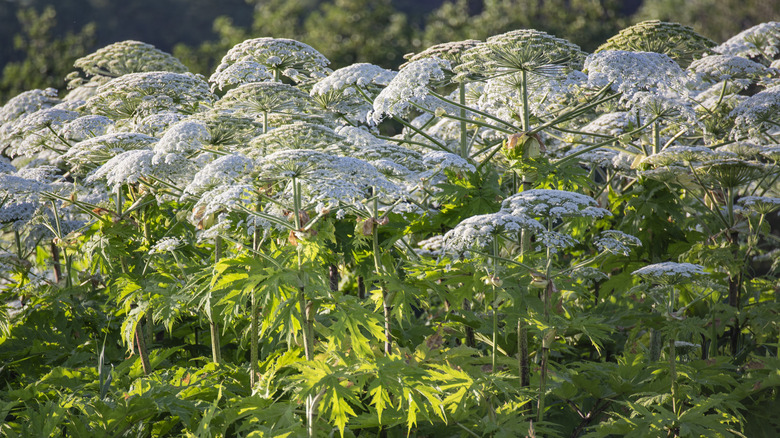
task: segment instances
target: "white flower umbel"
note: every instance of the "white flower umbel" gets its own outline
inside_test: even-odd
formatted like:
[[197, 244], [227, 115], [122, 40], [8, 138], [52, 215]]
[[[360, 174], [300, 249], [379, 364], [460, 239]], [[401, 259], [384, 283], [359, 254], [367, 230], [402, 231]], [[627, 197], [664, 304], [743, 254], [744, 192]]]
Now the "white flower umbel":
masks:
[[[599, 116], [580, 129], [581, 134], [574, 134], [567, 138], [567, 141], [574, 143], [580, 141], [595, 143], [601, 143], [609, 137], [614, 137], [616, 142], [620, 141], [618, 137], [637, 128], [637, 117], [629, 112], [623, 111], [618, 111], [603, 114]], [[614, 166], [611, 162], [618, 152], [607, 148], [600, 148], [588, 153], [581, 155], [579, 160], [595, 164]], [[576, 153], [585, 146], [576, 146], [568, 153]], [[588, 135], [585, 133], [591, 133], [596, 135]]]
[[[242, 79], [252, 79], [263, 75], [263, 69], [271, 72], [271, 76], [276, 80], [281, 80], [281, 76], [286, 76], [297, 82], [305, 80], [307, 76], [311, 78], [317, 78], [324, 77], [328, 72], [327, 66], [330, 62], [327, 58], [309, 45], [291, 39], [277, 38], [257, 38], [244, 41], [231, 48], [224, 57], [209, 80], [217, 87], [221, 88], [227, 85], [242, 84]], [[236, 64], [241, 64], [240, 68], [231, 68]]]
[[420, 107], [433, 111], [439, 106], [446, 106], [444, 102], [430, 95], [430, 87], [434, 88], [446, 81], [451, 69], [451, 62], [436, 58], [426, 58], [407, 64], [379, 94], [374, 101], [373, 106], [374, 110], [371, 116], [373, 122], [378, 123], [386, 116], [403, 116], [416, 107]]
[[684, 279], [690, 279], [702, 275], [707, 275], [708, 273], [704, 271], [704, 267], [700, 265], [688, 263], [666, 262], [651, 264], [632, 272], [632, 275], [639, 276], [651, 281], [672, 285], [679, 282]]
[[738, 199], [738, 203], [746, 209], [757, 212], [757, 213], [766, 215], [775, 211], [780, 210], [780, 198], [763, 196], [746, 196]]
[[664, 167], [672, 165], [679, 165], [688, 166], [688, 165], [721, 158], [727, 158], [726, 154], [717, 152], [709, 148], [702, 146], [671, 146], [656, 154], [651, 155], [643, 159], [641, 163], [651, 165], [657, 167]]
[[752, 27], [741, 32], [713, 49], [716, 53], [754, 59], [767, 65], [776, 58], [780, 51], [780, 22], [767, 22]]
[[61, 102], [57, 97], [57, 90], [53, 88], [48, 88], [44, 90], [38, 89], [24, 92], [12, 98], [4, 105], [0, 109], [0, 125], [4, 125], [26, 114], [30, 114], [42, 109], [51, 107]]
[[167, 53], [160, 51], [153, 46], [139, 41], [128, 40], [111, 44], [75, 61], [74, 66], [89, 76], [94, 76], [114, 78], [130, 73], [160, 71], [179, 73], [184, 73], [189, 70], [179, 60]]
[[508, 211], [514, 214], [522, 214], [534, 217], [557, 219], [568, 217], [583, 217], [600, 218], [612, 215], [609, 211], [598, 207], [596, 200], [591, 197], [577, 193], [566, 191], [546, 189], [533, 189], [513, 195], [505, 199], [502, 204], [502, 210]]
[[224, 112], [214, 109], [208, 111], [200, 112], [188, 117], [189, 120], [198, 121], [205, 124], [211, 136], [210, 145], [222, 149], [228, 149], [232, 151], [238, 145], [242, 145], [249, 142], [250, 139], [262, 133], [263, 126], [252, 117], [241, 116], [230, 112]]
[[113, 132], [121, 132], [123, 131], [136, 132], [159, 138], [172, 126], [187, 117], [187, 115], [172, 111], [163, 111], [158, 113], [152, 114], [145, 117], [134, 123], [121, 127], [117, 130], [118, 126], [114, 125]]
[[7, 158], [0, 156], [0, 173], [15, 173], [17, 170], [15, 166], [13, 166]]
[[[434, 57], [452, 62], [453, 67], [461, 63], [461, 58], [464, 52], [478, 45], [483, 44], [483, 41], [475, 40], [462, 40], [464, 41], [447, 42], [434, 45], [416, 54], [405, 55], [404, 57], [408, 60], [407, 64], [422, 59]], [[406, 64], [401, 66], [402, 69]]]
[[116, 156], [128, 150], [147, 149], [159, 140], [158, 139], [147, 135], [136, 133], [118, 133], [114, 134], [108, 134], [88, 139], [75, 144], [68, 152], [63, 155], [63, 159], [72, 166], [77, 167], [92, 167], [99, 165]]
[[177, 153], [188, 154], [200, 149], [211, 140], [211, 136], [205, 124], [195, 120], [184, 120], [170, 127], [160, 139], [154, 147], [155, 152], [160, 153]]
[[185, 190], [185, 194], [190, 194], [199, 195], [206, 191], [221, 185], [228, 185], [238, 183], [249, 177], [254, 167], [254, 163], [250, 158], [237, 154], [231, 154], [220, 157], [208, 164], [196, 174]]
[[321, 202], [341, 202], [347, 204], [358, 204], [373, 193], [391, 202], [404, 195], [405, 191], [390, 181], [369, 163], [355, 158], [334, 156], [322, 152], [309, 150], [287, 150], [270, 154], [259, 161], [260, 179], [280, 181], [284, 186], [281, 194], [286, 200], [293, 194], [292, 179], [303, 184], [303, 194], [306, 198], [305, 203], [314, 204]]
[[473, 249], [483, 250], [490, 247], [499, 236], [506, 236], [512, 241], [519, 241], [521, 231], [526, 230], [535, 233], [542, 233], [545, 229], [540, 222], [523, 214], [515, 214], [503, 210], [495, 213], [472, 216], [462, 221], [454, 228], [445, 234], [443, 240], [443, 247], [447, 252], [460, 253]]
[[157, 72], [134, 73], [127, 74], [112, 80], [98, 87], [96, 94], [88, 99], [86, 103], [86, 109], [93, 114], [105, 115], [111, 118], [127, 118], [148, 115], [164, 111], [173, 111], [185, 113], [192, 113], [199, 105], [212, 102], [215, 97], [210, 91], [208, 85], [201, 76], [187, 73]]
[[98, 115], [86, 115], [75, 119], [63, 125], [62, 129], [59, 133], [65, 138], [73, 142], [78, 142], [106, 134], [108, 129], [114, 122], [107, 117]]
[[477, 45], [465, 51], [461, 57], [461, 63], [457, 68], [458, 73], [471, 76], [484, 77], [515, 73], [523, 71], [537, 75], [542, 75], [551, 77], [564, 75], [567, 69], [580, 69], [584, 55], [578, 46], [568, 41], [535, 29], [520, 29], [493, 36], [487, 39], [485, 43]]
[[114, 192], [118, 187], [124, 184], [133, 184], [138, 183], [140, 179], [153, 173], [153, 165], [152, 161], [155, 155], [154, 151], [146, 149], [139, 150], [130, 150], [122, 153], [109, 160], [94, 172], [87, 177], [87, 182], [93, 182], [105, 179]]
[[26, 175], [18, 173], [4, 173], [0, 174], [0, 193], [5, 197], [20, 199], [25, 198], [29, 195], [36, 195], [41, 192], [51, 190], [51, 185], [47, 182], [41, 181], [37, 178], [31, 178]]
[[161, 239], [156, 243], [152, 246], [148, 252], [149, 255], [171, 252], [184, 245], [181, 239], [177, 237], [166, 237]]
[[684, 67], [688, 66], [694, 59], [699, 58], [704, 54], [709, 53], [711, 47], [716, 44], [709, 39], [697, 33], [690, 27], [675, 23], [665, 22], [657, 20], [648, 20], [623, 29], [616, 35], [608, 39], [606, 43], [599, 47], [596, 51], [613, 50], [624, 50], [638, 52], [651, 52], [664, 53]]
[[589, 86], [596, 88], [601, 88], [611, 83], [614, 91], [624, 93], [623, 100], [631, 99], [634, 93], [642, 91], [649, 91], [670, 90], [685, 94], [688, 80], [684, 70], [673, 60], [668, 56], [663, 54], [650, 52], [633, 52], [618, 50], [606, 50], [588, 56], [585, 61], [583, 71], [587, 73]]
[[306, 112], [313, 109], [313, 102], [308, 94], [293, 86], [276, 82], [257, 82], [242, 85], [229, 91], [223, 98], [216, 102], [215, 107], [221, 110], [230, 110], [242, 115], [254, 117], [272, 113], [291, 113]]
[[311, 96], [322, 95], [335, 91], [341, 91], [347, 88], [356, 87], [363, 89], [371, 87], [384, 87], [388, 85], [397, 74], [397, 73], [369, 63], [358, 63], [334, 71], [329, 75], [318, 82], [312, 87]]
[[280, 150], [301, 149], [321, 150], [344, 139], [328, 126], [303, 122], [296, 122], [275, 128], [252, 139], [244, 150], [247, 155], [253, 157], [261, 157]]
[[704, 57], [693, 62], [687, 69], [694, 73], [702, 80], [708, 83], [717, 83], [726, 80], [733, 82], [742, 88], [746, 88], [752, 83], [754, 83], [763, 78], [771, 76], [774, 72], [763, 65], [752, 61], [743, 57], [728, 55], [715, 55]]
[[734, 119], [734, 136], [738, 136], [746, 133], [757, 141], [761, 141], [761, 134], [765, 131], [776, 126], [780, 121], [780, 85], [776, 85], [752, 96], [738, 104], [730, 114]]
[[227, 87], [244, 84], [245, 83], [260, 82], [274, 79], [273, 73], [264, 65], [254, 60], [249, 55], [243, 59], [240, 59], [220, 71], [214, 73], [208, 80], [212, 83], [211, 88], [213, 92], [216, 89], [222, 90]]
[[[219, 186], [203, 194], [198, 201], [189, 215], [187, 220], [201, 230], [211, 230], [202, 236], [198, 240], [211, 239], [234, 225], [239, 225], [229, 218], [228, 212], [253, 209], [258, 201], [257, 193], [251, 184], [229, 184]], [[250, 235], [251, 231], [244, 229], [245, 235]]]
[[56, 137], [64, 124], [78, 117], [76, 112], [53, 107], [40, 110], [17, 119], [10, 130], [4, 133], [11, 138], [0, 138], [11, 142], [6, 150], [7, 154], [13, 157], [18, 156], [31, 156], [46, 148], [57, 148], [61, 150], [67, 147]]
[[633, 93], [630, 97], [623, 100], [626, 106], [636, 109], [644, 120], [652, 120], [656, 118], [669, 122], [676, 122], [678, 125], [690, 128], [699, 124], [699, 120], [694, 109], [692, 101], [686, 98], [687, 95], [667, 89], [660, 89], [652, 91], [641, 91]]
[[462, 157], [452, 153], [440, 151], [432, 151], [423, 154], [423, 163], [428, 169], [424, 172], [420, 173], [419, 177], [422, 179], [431, 179], [436, 175], [443, 174], [445, 170], [457, 173], [476, 172], [475, 166]]
[[636, 237], [617, 230], [606, 230], [601, 233], [595, 238], [594, 242], [598, 249], [602, 251], [617, 255], [629, 256], [631, 252], [631, 247], [637, 247], [641, 246], [641, 241]]
[[432, 237], [422, 240], [417, 243], [418, 248], [413, 250], [417, 255], [421, 257], [439, 258], [443, 253], [444, 247], [444, 235], [434, 235]]
[[345, 126], [336, 129], [337, 134], [344, 137], [343, 141], [330, 147], [329, 151], [339, 155], [355, 157], [369, 162], [377, 166], [380, 161], [382, 166], [389, 166], [388, 161], [401, 166], [407, 170], [420, 172], [428, 169], [423, 162], [423, 155], [416, 151], [404, 147], [378, 138], [365, 129], [351, 126]]
[[372, 64], [358, 63], [335, 71], [315, 84], [310, 93], [313, 98], [322, 108], [346, 118], [353, 124], [364, 123], [372, 109], [372, 99], [395, 77], [397, 73]]

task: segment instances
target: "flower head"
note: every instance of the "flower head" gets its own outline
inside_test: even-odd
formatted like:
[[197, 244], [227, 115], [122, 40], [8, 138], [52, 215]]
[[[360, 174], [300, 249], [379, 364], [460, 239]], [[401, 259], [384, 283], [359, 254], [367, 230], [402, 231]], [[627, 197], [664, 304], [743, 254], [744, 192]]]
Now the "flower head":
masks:
[[374, 111], [371, 117], [374, 122], [379, 123], [385, 115], [402, 116], [417, 106], [432, 110], [439, 106], [443, 106], [444, 102], [431, 96], [429, 87], [435, 87], [446, 80], [451, 70], [451, 62], [437, 58], [425, 58], [407, 64], [376, 97], [373, 104]]
[[780, 53], [780, 22], [767, 22], [752, 27], [741, 32], [720, 45], [712, 49], [716, 52], [725, 55], [729, 55], [738, 56], [751, 59], [768, 65], [773, 60], [777, 58], [778, 53]]
[[269, 113], [300, 113], [309, 111], [314, 108], [311, 98], [308, 94], [297, 88], [289, 85], [276, 82], [256, 82], [244, 84], [231, 90], [222, 98], [216, 102], [215, 107], [220, 110], [229, 110], [241, 115], [256, 117]]
[[472, 48], [484, 42], [477, 40], [462, 40], [464, 41], [448, 42], [434, 45], [418, 53], [405, 55], [404, 57], [408, 61], [399, 68], [403, 68], [406, 64], [427, 58], [437, 58], [450, 61], [452, 66], [454, 67], [460, 64], [463, 53]]
[[780, 119], [780, 85], [775, 85], [756, 94], [739, 103], [729, 115], [734, 118], [735, 129], [733, 134], [737, 135], [746, 132], [754, 138], [760, 138], [760, 134], [765, 130], [776, 126]]
[[211, 136], [205, 124], [196, 120], [184, 120], [170, 127], [160, 139], [154, 147], [155, 152], [160, 153], [191, 153], [198, 150], [210, 141]]
[[676, 23], [664, 22], [657, 20], [651, 20], [635, 24], [622, 30], [616, 35], [608, 39], [606, 43], [598, 48], [597, 52], [605, 50], [623, 50], [639, 52], [653, 52], [666, 54], [682, 66], [686, 67], [695, 59], [708, 52], [715, 45], [713, 41], [697, 33], [690, 27]]
[[740, 198], [737, 202], [746, 209], [748, 209], [764, 215], [771, 213], [780, 209], [780, 198], [763, 196], [746, 196]]
[[94, 114], [104, 115], [113, 118], [127, 118], [148, 115], [164, 111], [173, 111], [187, 113], [193, 112], [196, 107], [203, 103], [213, 101], [214, 97], [209, 90], [208, 85], [200, 76], [189, 73], [176, 73], [156, 71], [126, 74], [110, 81], [98, 87], [96, 94], [88, 99], [85, 106], [87, 110]]
[[680, 92], [684, 92], [688, 79], [684, 70], [668, 56], [664, 54], [651, 52], [632, 52], [620, 50], [604, 50], [588, 56], [584, 65], [584, 70], [588, 75], [588, 84], [596, 88], [600, 88], [610, 84], [613, 90], [624, 93], [626, 98], [632, 97], [634, 93], [642, 91], [651, 91], [668, 90]]
[[139, 41], [128, 40], [111, 44], [75, 61], [74, 66], [90, 76], [114, 78], [130, 73], [147, 72], [160, 72], [164, 71], [176, 73], [186, 73], [188, 69], [179, 60], [167, 53], [160, 51], [153, 46]]
[[12, 98], [4, 105], [0, 109], [0, 125], [4, 125], [9, 122], [13, 121], [25, 114], [33, 113], [39, 110], [51, 107], [61, 102], [57, 97], [57, 90], [53, 88], [49, 88], [44, 90], [38, 89], [24, 92]]
[[299, 149], [321, 150], [344, 139], [328, 127], [316, 124], [303, 122], [296, 122], [294, 123], [280, 126], [271, 130], [252, 139], [249, 143], [246, 153], [251, 156], [263, 156], [280, 150]]
[[535, 29], [520, 29], [493, 36], [487, 39], [485, 43], [477, 45], [465, 51], [461, 57], [461, 63], [456, 69], [459, 74], [474, 75], [480, 77], [488, 77], [525, 71], [533, 74], [553, 77], [564, 75], [567, 69], [580, 69], [585, 55], [578, 46], [568, 41]]
[[488, 248], [500, 236], [509, 236], [511, 240], [519, 241], [519, 233], [524, 230], [539, 233], [543, 232], [544, 228], [538, 221], [523, 214], [517, 214], [502, 210], [495, 213], [472, 216], [462, 221], [454, 228], [445, 234], [443, 240], [443, 247], [448, 251], [458, 253], [477, 248], [481, 249]]
[[646, 279], [672, 285], [686, 279], [690, 279], [700, 275], [707, 275], [703, 266], [689, 263], [663, 262], [661, 263], [651, 264], [632, 272], [632, 275], [640, 276]]
[[727, 79], [743, 88], [747, 88], [752, 83], [773, 75], [774, 71], [761, 64], [739, 56], [727, 55], [711, 55], [694, 61], [687, 69], [696, 74], [699, 78], [708, 83], [718, 83]]
[[251, 82], [256, 82], [258, 78], [279, 80], [282, 74], [297, 82], [305, 80], [306, 76], [316, 78], [323, 77], [328, 71], [326, 66], [330, 63], [328, 59], [309, 45], [291, 39], [277, 38], [257, 38], [247, 40], [236, 45], [227, 52], [209, 80], [220, 89], [228, 85], [239, 85]]
[[621, 254], [627, 256], [631, 254], [631, 247], [636, 247], [641, 246], [641, 241], [636, 237], [617, 230], [605, 230], [593, 241], [599, 250], [613, 254]]
[[171, 252], [184, 245], [184, 243], [177, 237], [166, 237], [161, 239], [156, 243], [152, 246], [148, 252], [150, 254], [158, 254], [162, 253]]
[[184, 190], [185, 194], [192, 194], [199, 195], [206, 191], [221, 185], [228, 185], [240, 182], [250, 174], [254, 168], [254, 163], [250, 158], [237, 154], [231, 154], [222, 156], [209, 163], [198, 172]]
[[533, 217], [560, 219], [566, 217], [586, 217], [599, 218], [611, 216], [610, 212], [597, 206], [596, 201], [591, 197], [577, 193], [566, 191], [546, 189], [532, 189], [513, 195], [505, 199], [502, 204], [502, 210], [509, 211], [515, 214], [523, 214]]
[[63, 125], [62, 129], [59, 133], [68, 140], [77, 142], [106, 134], [108, 129], [114, 122], [107, 117], [98, 115], [86, 115], [75, 119]]

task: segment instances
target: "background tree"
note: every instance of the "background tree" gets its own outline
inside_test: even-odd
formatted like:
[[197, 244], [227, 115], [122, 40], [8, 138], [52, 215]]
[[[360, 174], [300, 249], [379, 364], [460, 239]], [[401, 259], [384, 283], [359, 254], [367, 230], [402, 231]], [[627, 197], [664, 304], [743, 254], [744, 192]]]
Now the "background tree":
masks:
[[55, 7], [49, 6], [39, 13], [33, 8], [20, 9], [17, 13], [17, 18], [21, 24], [23, 30], [14, 37], [14, 48], [24, 54], [23, 60], [4, 64], [0, 78], [0, 103], [25, 90], [52, 87], [60, 89], [65, 85], [64, 77], [72, 70], [73, 61], [86, 54], [94, 42], [96, 26], [91, 23], [86, 25], [77, 33], [66, 33], [64, 37], [56, 38], [54, 32], [57, 21]]
[[406, 15], [393, 8], [390, 0], [335, 0], [321, 4], [320, 9], [310, 15], [304, 23], [305, 35], [308, 41], [338, 66], [361, 62], [368, 62], [388, 68], [396, 67], [400, 62], [404, 53], [414, 49], [414, 33], [407, 21]]
[[652, 19], [678, 22], [692, 27], [698, 32], [720, 43], [746, 29], [764, 22], [780, 20], [780, 0], [645, 0], [632, 21], [640, 21]]
[[424, 45], [431, 45], [447, 41], [470, 39], [484, 39], [490, 36], [512, 30], [524, 28], [537, 29], [569, 40], [581, 46], [585, 51], [591, 51], [625, 25], [626, 17], [621, 9], [622, 3], [614, 0], [549, 0], [541, 2], [533, 0], [483, 0], [479, 13], [471, 14], [472, 4], [467, 0], [456, 0], [455, 2], [447, 1], [429, 16], [423, 34]]

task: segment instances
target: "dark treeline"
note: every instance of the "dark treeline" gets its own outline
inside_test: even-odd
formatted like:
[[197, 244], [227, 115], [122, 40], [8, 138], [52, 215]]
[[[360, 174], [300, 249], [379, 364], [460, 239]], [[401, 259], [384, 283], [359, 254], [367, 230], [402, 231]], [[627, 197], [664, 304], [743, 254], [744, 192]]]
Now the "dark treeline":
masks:
[[658, 19], [690, 25], [698, 32], [719, 42], [743, 29], [765, 21], [780, 20], [780, 0], [544, 0], [400, 0], [136, 0], [128, 3], [103, 0], [0, 0], [0, 103], [24, 90], [45, 87], [61, 88], [74, 60], [101, 47], [117, 41], [133, 39], [149, 43], [180, 58], [192, 71], [208, 75], [230, 47], [247, 38], [266, 36], [291, 38], [308, 43], [328, 57], [336, 68], [356, 62], [368, 62], [395, 69], [403, 62], [403, 55], [440, 42], [483, 38], [517, 28], [535, 28], [572, 41], [591, 52], [621, 28], [646, 19]]

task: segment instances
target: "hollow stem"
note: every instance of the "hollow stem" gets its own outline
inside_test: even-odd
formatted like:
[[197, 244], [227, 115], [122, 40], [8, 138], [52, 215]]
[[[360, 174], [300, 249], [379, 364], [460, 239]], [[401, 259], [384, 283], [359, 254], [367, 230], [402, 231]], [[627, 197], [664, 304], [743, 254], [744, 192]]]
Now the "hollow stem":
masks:
[[251, 293], [251, 297], [250, 342], [250, 387], [251, 385], [250, 391], [257, 384], [259, 375], [258, 352], [258, 315], [257, 308], [256, 291], [253, 289]]
[[141, 359], [144, 375], [148, 375], [152, 373], [151, 365], [149, 360], [148, 353], [144, 337], [141, 331], [140, 322], [136, 325], [135, 332], [135, 339], [138, 351], [139, 356]]
[[[219, 327], [214, 317], [213, 311], [209, 310], [209, 320], [211, 340], [212, 356], [213, 362], [217, 364], [221, 362], [221, 355], [220, 336]], [[222, 258], [223, 246], [223, 241], [221, 237], [217, 236], [215, 239], [215, 264]]]

